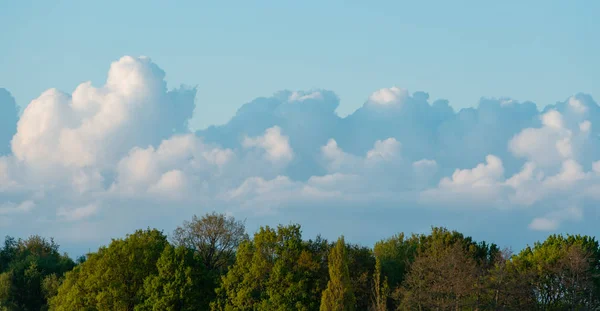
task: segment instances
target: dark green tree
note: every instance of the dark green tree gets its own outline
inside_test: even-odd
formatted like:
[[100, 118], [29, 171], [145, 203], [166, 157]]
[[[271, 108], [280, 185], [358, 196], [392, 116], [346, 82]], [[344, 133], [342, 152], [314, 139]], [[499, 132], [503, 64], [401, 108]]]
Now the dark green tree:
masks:
[[4, 272], [0, 277], [0, 306], [8, 310], [45, 310], [47, 306], [47, 296], [44, 291], [43, 280], [50, 275], [61, 276], [67, 271], [71, 270], [75, 264], [68, 256], [59, 253], [59, 247], [52, 239], [48, 240], [36, 235], [24, 240], [17, 240], [7, 237], [5, 241], [5, 245], [0, 254], [1, 262]]
[[141, 305], [135, 310], [178, 311], [208, 310], [210, 302], [214, 295], [214, 290], [212, 280], [206, 275], [206, 269], [200, 260], [194, 253], [194, 251], [184, 247], [175, 247], [168, 245], [163, 252], [157, 263], [158, 274], [147, 277], [145, 281], [145, 291], [146, 299], [143, 305]]

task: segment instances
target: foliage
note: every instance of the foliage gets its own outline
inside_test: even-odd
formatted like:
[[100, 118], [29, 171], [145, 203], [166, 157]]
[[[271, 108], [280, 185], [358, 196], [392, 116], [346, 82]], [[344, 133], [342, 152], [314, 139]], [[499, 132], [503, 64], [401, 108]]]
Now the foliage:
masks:
[[329, 269], [329, 281], [326, 289], [323, 293], [320, 310], [323, 311], [348, 311], [355, 310], [356, 306], [356, 301], [352, 286], [348, 264], [348, 253], [346, 244], [342, 235], [330, 252], [328, 263]]
[[0, 249], [0, 311], [59, 310], [114, 310], [139, 311], [162, 310], [250, 310], [255, 311], [320, 310], [600, 310], [600, 246], [594, 237], [576, 235], [551, 235], [546, 240], [527, 247], [514, 256], [509, 250], [500, 251], [496, 245], [477, 241], [456, 231], [435, 227], [427, 234], [397, 235], [377, 242], [373, 248], [346, 243], [342, 236], [333, 244], [318, 236], [313, 240], [303, 240], [300, 225], [261, 227], [250, 240], [245, 233], [243, 223], [222, 215], [212, 213], [185, 223], [175, 231], [174, 244], [170, 244], [165, 235], [156, 229], [139, 230], [74, 261], [65, 254], [60, 254], [53, 240], [35, 236], [24, 240], [7, 237]]
[[47, 298], [54, 293], [50, 285], [56, 285], [63, 274], [73, 268], [75, 264], [68, 256], [59, 253], [59, 247], [52, 239], [48, 240], [36, 235], [24, 240], [7, 237], [4, 246], [0, 252], [0, 292], [0, 307], [6, 310], [45, 310], [47, 306]]
[[73, 271], [67, 274], [64, 283], [58, 288], [58, 294], [50, 300], [51, 310], [132, 310], [144, 301], [145, 294], [144, 289], [144, 282], [148, 276], [158, 274], [157, 262], [168, 243], [166, 237], [159, 231], [155, 229], [139, 230], [123, 239], [114, 239], [108, 247], [101, 247], [97, 253], [89, 255], [87, 260]]
[[221, 287], [217, 291], [219, 296], [217, 301], [212, 304], [212, 310], [315, 310], [320, 298], [320, 286], [321, 282], [320, 273], [323, 269], [322, 255], [319, 251], [324, 245], [319, 241], [306, 243], [302, 241], [300, 228], [297, 224], [288, 226], [279, 226], [276, 230], [269, 227], [263, 227], [254, 235], [254, 239], [243, 242], [238, 249], [236, 261], [222, 281]]
[[207, 276], [205, 267], [198, 257], [194, 255], [194, 251], [181, 246], [176, 248], [168, 244], [157, 261], [158, 274], [147, 277], [144, 283], [144, 291], [147, 298], [143, 304], [136, 308], [136, 310], [154, 310], [177, 311], [208, 310], [210, 301], [213, 296], [214, 290], [212, 287], [212, 282]]

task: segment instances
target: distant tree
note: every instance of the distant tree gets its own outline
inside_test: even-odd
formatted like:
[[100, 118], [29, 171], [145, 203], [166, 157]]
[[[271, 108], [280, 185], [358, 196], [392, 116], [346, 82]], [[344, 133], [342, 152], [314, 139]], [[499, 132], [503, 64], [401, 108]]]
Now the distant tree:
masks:
[[213, 212], [205, 215], [200, 218], [194, 215], [191, 221], [185, 221], [182, 226], [178, 227], [173, 234], [174, 245], [187, 247], [196, 250], [202, 261], [208, 270], [223, 270], [228, 266], [234, 262], [235, 252], [241, 242], [248, 239], [248, 235], [246, 234], [244, 222], [235, 220], [235, 218]]
[[323, 293], [320, 308], [321, 311], [346, 311], [355, 310], [356, 302], [352, 287], [348, 265], [348, 254], [343, 235], [338, 240], [334, 247], [331, 249], [328, 262], [329, 272], [329, 280], [327, 287]]

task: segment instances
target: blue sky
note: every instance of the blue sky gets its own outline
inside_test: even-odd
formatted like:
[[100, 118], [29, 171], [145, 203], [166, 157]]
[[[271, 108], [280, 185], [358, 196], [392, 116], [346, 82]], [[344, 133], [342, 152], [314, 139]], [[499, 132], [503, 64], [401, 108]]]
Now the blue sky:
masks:
[[309, 238], [320, 233], [332, 239], [343, 233], [351, 241], [368, 244], [398, 232], [424, 232], [436, 224], [517, 249], [549, 234], [565, 232], [595, 234], [599, 216], [600, 171], [599, 40], [598, 2], [505, 1], [494, 3], [455, 1], [402, 2], [398, 1], [273, 1], [208, 3], [200, 1], [0, 1], [0, 105], [0, 234], [53, 236], [74, 256], [140, 227], [153, 226], [169, 231], [192, 215], [214, 210], [247, 219], [250, 232], [264, 224], [300, 222]]
[[100, 85], [106, 77], [107, 64], [124, 55], [148, 55], [167, 72], [169, 85], [175, 87], [182, 83], [198, 86], [197, 104], [204, 109], [193, 118], [192, 127], [198, 128], [225, 123], [242, 104], [260, 96], [267, 96], [281, 89], [325, 88], [335, 90], [342, 100], [338, 112], [342, 115], [349, 114], [364, 103], [370, 93], [382, 87], [400, 86], [415, 91], [428, 91], [433, 98], [447, 98], [455, 108], [475, 106], [481, 96], [508, 96], [521, 100], [531, 100], [540, 105], [552, 104], [577, 92], [598, 93], [600, 42], [596, 39], [600, 26], [596, 15], [600, 8], [597, 1], [502, 1], [493, 3], [476, 1], [238, 1], [234, 2], [180, 1], [173, 3], [161, 1], [35, 1], [0, 1], [0, 43], [0, 85], [10, 90], [22, 107], [50, 86], [69, 92], [80, 83], [89, 80]]

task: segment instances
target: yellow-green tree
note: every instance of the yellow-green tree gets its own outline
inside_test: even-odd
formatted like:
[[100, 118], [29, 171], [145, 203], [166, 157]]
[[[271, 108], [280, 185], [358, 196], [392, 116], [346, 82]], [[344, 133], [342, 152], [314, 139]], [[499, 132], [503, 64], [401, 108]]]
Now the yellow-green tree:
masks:
[[322, 295], [320, 311], [348, 311], [355, 310], [355, 306], [356, 302], [352, 287], [348, 266], [348, 256], [344, 236], [340, 237], [335, 245], [330, 252], [328, 260], [329, 274], [330, 279], [325, 290]]
[[115, 310], [132, 311], [144, 302], [145, 296], [144, 285], [145, 279], [149, 276], [158, 274], [157, 262], [168, 243], [165, 234], [155, 229], [139, 230], [123, 239], [113, 240], [108, 247], [102, 247], [97, 253], [89, 255], [86, 261], [67, 274], [64, 282], [58, 289], [58, 294], [50, 300], [50, 310]]

